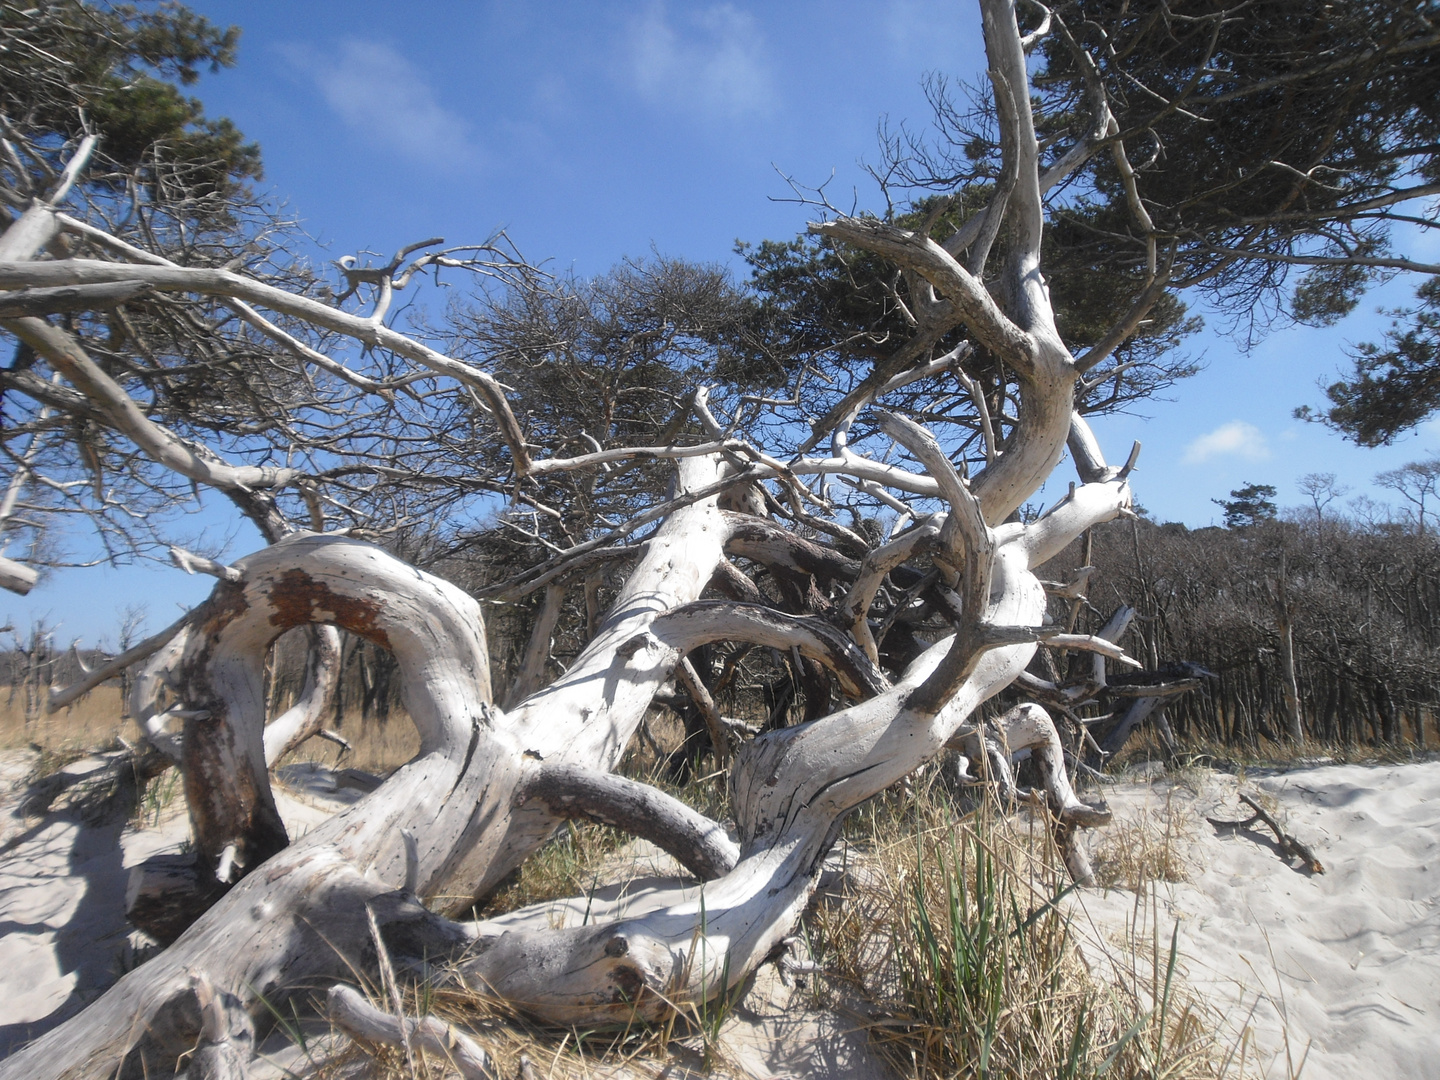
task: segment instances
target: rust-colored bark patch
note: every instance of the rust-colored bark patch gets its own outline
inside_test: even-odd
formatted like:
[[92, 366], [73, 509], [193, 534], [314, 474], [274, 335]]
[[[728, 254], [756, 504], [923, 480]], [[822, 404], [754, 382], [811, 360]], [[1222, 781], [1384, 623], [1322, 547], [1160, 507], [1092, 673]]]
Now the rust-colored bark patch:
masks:
[[220, 633], [230, 624], [245, 614], [249, 607], [242, 585], [226, 582], [220, 582], [205, 601], [193, 611], [191, 617], [199, 633], [212, 642], [218, 640]]
[[291, 568], [282, 575], [279, 582], [270, 590], [269, 599], [274, 609], [269, 622], [283, 630], [317, 622], [317, 612], [327, 613], [326, 621], [359, 635], [387, 650], [391, 648], [387, 634], [379, 623], [380, 605], [371, 600], [337, 594], [323, 581], [316, 580], [303, 570]]

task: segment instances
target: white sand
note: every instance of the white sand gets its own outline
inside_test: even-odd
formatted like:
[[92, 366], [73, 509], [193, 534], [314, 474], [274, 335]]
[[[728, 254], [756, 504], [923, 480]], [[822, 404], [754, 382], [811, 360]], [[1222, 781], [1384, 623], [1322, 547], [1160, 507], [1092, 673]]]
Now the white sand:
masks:
[[[1152, 941], [1157, 917], [1162, 951], [1168, 950], [1172, 925], [1179, 921], [1180, 974], [1220, 1014], [1232, 1039], [1248, 1027], [1252, 1042], [1247, 1054], [1270, 1076], [1300, 1075], [1309, 1080], [1374, 1076], [1387, 1080], [1440, 1078], [1440, 762], [1395, 766], [1331, 766], [1238, 780], [1220, 772], [1111, 789], [1110, 800], [1120, 818], [1159, 817], [1166, 809], [1189, 826], [1190, 881], [1156, 886], [1154, 912], [1129, 892], [1090, 893], [1081, 900], [1092, 934], [1111, 942], [1124, 937], [1127, 925]], [[1204, 817], [1235, 819], [1250, 816], [1234, 797], [1237, 788], [1274, 797], [1285, 830], [1312, 847], [1327, 871], [1319, 876], [1290, 866], [1263, 825], [1253, 831], [1216, 829]]]
[[[1147, 903], [1122, 889], [1080, 895], [1075, 922], [1093, 963], [1127, 963], [1117, 943], [1129, 936], [1153, 941], [1156, 924], [1162, 951], [1178, 919], [1182, 977], [1217, 1011], [1233, 1043], [1248, 1029], [1247, 1056], [1270, 1076], [1302, 1075], [1306, 1080], [1377, 1076], [1385, 1080], [1440, 1078], [1440, 762], [1390, 767], [1325, 767], [1245, 780], [1240, 789], [1272, 796], [1287, 830], [1312, 846], [1329, 871], [1318, 876], [1290, 867], [1265, 832], [1216, 830], [1203, 817], [1239, 818], [1236, 777], [1219, 773], [1113, 786], [1107, 794], [1121, 820], [1157, 819], [1166, 809], [1188, 828], [1189, 881], [1158, 886]], [[130, 958], [122, 907], [127, 866], [180, 842], [186, 826], [177, 806], [158, 831], [89, 827], [61, 817], [25, 822], [14, 815], [16, 786], [29, 769], [23, 755], [0, 755], [0, 843], [19, 840], [0, 860], [0, 1056], [77, 1010], [112, 982]], [[809, 1013], [767, 973], [724, 1032], [730, 1065], [751, 1076], [880, 1076], [859, 1034], [835, 1017]], [[302, 831], [354, 792], [332, 793], [328, 776], [301, 774], [280, 803], [292, 831]]]
[[[116, 823], [96, 827], [62, 813], [26, 820], [17, 813], [17, 804], [38, 756], [30, 751], [0, 753], [0, 847], [9, 848], [0, 857], [0, 1057], [45, 1032], [92, 1001], [135, 963], [131, 929], [123, 914], [129, 868], [157, 853], [178, 850], [190, 833], [182, 797], [176, 797], [154, 828], [138, 830]], [[289, 776], [293, 786], [276, 788], [278, 807], [292, 835], [303, 832], [358, 796], [358, 791], [333, 792], [336, 785], [302, 767]], [[66, 767], [80, 773], [100, 763], [88, 758]]]

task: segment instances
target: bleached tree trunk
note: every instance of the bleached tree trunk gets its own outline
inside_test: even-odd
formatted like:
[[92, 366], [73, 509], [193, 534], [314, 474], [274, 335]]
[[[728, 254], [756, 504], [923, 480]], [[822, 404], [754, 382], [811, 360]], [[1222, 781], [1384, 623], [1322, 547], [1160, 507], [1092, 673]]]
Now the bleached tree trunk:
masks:
[[[197, 856], [211, 875], [226, 861], [243, 873], [268, 860], [264, 874], [244, 876], [158, 959], [127, 976], [85, 1013], [0, 1064], [0, 1076], [111, 1075], [130, 1049], [153, 1070], [168, 1070], [193, 1034], [185, 1024], [190, 974], [195, 971], [254, 1006], [300, 984], [343, 978], [369, 941], [364, 905], [405, 888], [401, 918], [416, 919], [413, 896], [436, 897], [450, 910], [465, 911], [545, 839], [562, 818], [539, 800], [513, 805], [518, 786], [541, 761], [611, 769], [680, 651], [645, 634], [658, 615], [698, 597], [720, 557], [725, 525], [711, 500], [678, 511], [654, 539], [595, 640], [563, 679], [507, 715], [493, 708], [483, 620], [477, 603], [448, 584], [411, 569], [367, 544], [336, 538], [301, 534], [236, 563], [242, 583], [223, 582], [193, 616], [179, 668], [186, 706], [184, 768]], [[264, 652], [281, 632], [314, 621], [327, 621], [390, 650], [400, 668], [406, 710], [421, 731], [421, 754], [363, 801], [290, 846], [274, 806], [265, 761], [263, 671]], [[682, 465], [682, 474], [704, 481], [716, 474], [713, 460]]]
[[[484, 622], [475, 599], [361, 541], [334, 535], [294, 534], [237, 563], [150, 662], [136, 686], [153, 693], [162, 674], [174, 687], [184, 728], [178, 747], [194, 836], [195, 883], [168, 911], [179, 938], [73, 1019], [0, 1064], [0, 1079], [168, 1074], [204, 1032], [213, 1044], [229, 1027], [203, 1023], [199, 999], [237, 1003], [255, 1020], [290, 994], [349, 979], [372, 964], [375, 931], [398, 958], [454, 961], [456, 977], [549, 1022], [585, 1024], [653, 1018], [710, 998], [748, 977], [793, 929], [847, 813], [974, 732], [974, 710], [1018, 678], [1045, 637], [1046, 595], [1034, 571], [1084, 530], [1129, 508], [1128, 479], [1087, 444], [1078, 487], [1036, 522], [1007, 521], [1043, 484], [1081, 423], [1073, 413], [1079, 366], [1060, 338], [1041, 269], [1042, 179], [1022, 42], [1010, 0], [981, 0], [1007, 180], [968, 234], [972, 252], [872, 218], [835, 218], [812, 229], [893, 261], [1019, 379], [1018, 407], [1003, 447], [987, 415], [987, 467], [966, 480], [929, 430], [877, 407], [880, 426], [920, 468], [863, 458], [845, 442], [855, 416], [911, 373], [870, 377], [839, 406], [830, 456], [780, 461], [721, 432], [699, 391], [691, 408], [714, 441], [699, 447], [612, 448], [574, 459], [537, 460], [494, 378], [410, 339], [384, 324], [220, 270], [72, 259], [27, 264], [0, 259], [0, 289], [130, 283], [259, 305], [395, 354], [479, 393], [511, 451], [516, 478], [636, 457], [676, 459], [675, 497], [633, 517], [627, 529], [662, 519], [589, 642], [559, 679], [537, 688], [565, 581], [607, 540], [593, 537], [534, 570], [527, 583], [548, 590], [520, 678], [504, 709], [494, 707]], [[312, 717], [310, 706], [267, 734], [263, 674], [266, 651], [285, 630], [314, 626], [351, 632], [393, 653], [421, 746], [418, 756], [354, 806], [292, 843], [276, 810], [267, 767]], [[849, 703], [816, 721], [763, 734], [735, 750], [730, 774], [738, 847], [718, 824], [645, 785], [611, 776], [653, 700], [690, 650], [719, 640], [766, 645], [829, 669]], [[598, 902], [559, 927], [524, 912], [476, 924], [457, 922], [573, 815], [613, 822], [670, 849], [702, 882], [630, 896], [623, 909]], [[754, 513], [764, 499], [717, 501], [725, 492], [833, 473], [938, 504], [915, 536], [852, 559]], [[294, 470], [218, 464], [158, 427], [69, 335], [35, 318], [14, 328], [153, 458], [194, 479], [244, 491], [296, 481]], [[930, 555], [953, 633], [925, 649], [893, 682], [880, 669], [867, 618], [884, 575], [917, 552]], [[1012, 749], [1031, 748], [1060, 827], [1099, 823], [1070, 788], [1056, 731], [1044, 709], [1022, 704], [1002, 725]], [[774, 610], [727, 555], [838, 585], [840, 622]], [[989, 247], [1003, 234], [1007, 247], [993, 295], [984, 272]], [[1110, 643], [1069, 634], [1059, 643], [1124, 656]], [[960, 356], [911, 358], [928, 372], [946, 370]], [[734, 600], [703, 599], [710, 583]]]

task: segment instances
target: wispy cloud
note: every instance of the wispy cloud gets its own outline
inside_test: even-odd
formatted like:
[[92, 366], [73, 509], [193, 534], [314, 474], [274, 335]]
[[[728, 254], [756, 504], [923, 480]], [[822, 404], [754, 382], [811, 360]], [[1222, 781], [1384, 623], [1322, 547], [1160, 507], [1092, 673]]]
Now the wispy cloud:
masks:
[[888, 0], [879, 12], [887, 41], [894, 56], [903, 61], [912, 61], [921, 58], [938, 60], [949, 53], [952, 59], [961, 35], [961, 29], [969, 24], [969, 16], [955, 0]]
[[1186, 448], [1181, 461], [1186, 464], [1198, 464], [1220, 457], [1235, 457], [1253, 461], [1270, 457], [1270, 450], [1264, 433], [1256, 426], [1245, 421], [1235, 420], [1226, 423], [1212, 431], [1193, 440]]
[[767, 111], [773, 100], [773, 86], [765, 56], [764, 42], [753, 17], [726, 3], [687, 11], [678, 19], [672, 19], [663, 2], [655, 2], [628, 27], [628, 74], [636, 90], [652, 104], [677, 106], [731, 119]]
[[309, 47], [290, 46], [281, 50], [295, 70], [315, 84], [326, 102], [346, 126], [378, 148], [422, 165], [447, 171], [479, 165], [482, 156], [466, 119], [443, 107], [422, 71], [388, 45], [351, 38], [342, 40], [335, 51], [325, 54]]

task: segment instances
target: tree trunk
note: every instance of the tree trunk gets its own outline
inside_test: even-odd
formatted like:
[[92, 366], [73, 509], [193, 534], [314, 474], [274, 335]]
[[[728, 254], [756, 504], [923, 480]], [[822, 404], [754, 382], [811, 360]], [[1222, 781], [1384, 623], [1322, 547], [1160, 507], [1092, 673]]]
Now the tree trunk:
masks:
[[1292, 606], [1289, 600], [1287, 588], [1287, 569], [1286, 558], [1282, 552], [1275, 588], [1277, 625], [1281, 666], [1281, 685], [1284, 698], [1287, 732], [1290, 739], [1297, 745], [1304, 742], [1304, 730], [1300, 707], [1292, 619]]

